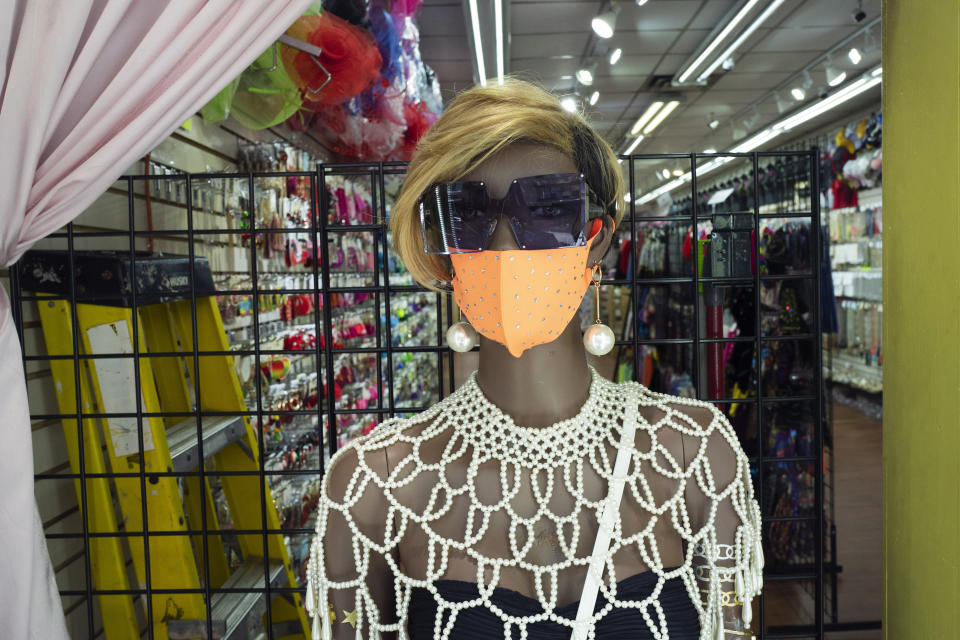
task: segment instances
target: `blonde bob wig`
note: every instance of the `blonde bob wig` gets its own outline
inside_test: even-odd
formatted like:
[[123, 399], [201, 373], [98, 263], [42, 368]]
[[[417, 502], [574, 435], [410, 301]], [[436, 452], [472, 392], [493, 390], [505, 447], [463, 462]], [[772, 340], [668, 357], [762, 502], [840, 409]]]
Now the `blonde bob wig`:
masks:
[[394, 249], [417, 282], [433, 289], [449, 289], [452, 268], [447, 256], [429, 255], [424, 252], [420, 226], [418, 200], [430, 185], [436, 182], [450, 182], [460, 179], [493, 154], [515, 142], [530, 142], [555, 147], [572, 159], [589, 186], [605, 206], [608, 214], [619, 225], [623, 212], [624, 183], [614, 152], [580, 115], [565, 111], [554, 95], [531, 83], [514, 78], [506, 78], [504, 84], [473, 88], [459, 94], [446, 108], [443, 114], [419, 142], [400, 193], [392, 208], [390, 224]]

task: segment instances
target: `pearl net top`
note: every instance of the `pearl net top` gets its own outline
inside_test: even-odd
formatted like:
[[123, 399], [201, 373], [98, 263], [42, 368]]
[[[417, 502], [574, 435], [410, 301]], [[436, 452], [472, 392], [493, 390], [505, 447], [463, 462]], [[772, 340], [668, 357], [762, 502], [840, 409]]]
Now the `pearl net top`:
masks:
[[[528, 625], [547, 619], [573, 628], [574, 620], [555, 614], [555, 610], [578, 599], [589, 566], [599, 573], [601, 595], [607, 603], [590, 618], [590, 630], [614, 607], [638, 609], [654, 637], [669, 640], [665, 614], [656, 599], [666, 579], [681, 579], [700, 617], [701, 640], [742, 637], [751, 620], [751, 602], [763, 587], [759, 507], [754, 499], [747, 458], [725, 416], [708, 403], [654, 393], [639, 384], [609, 382], [594, 372], [588, 398], [576, 416], [545, 427], [519, 427], [484, 396], [473, 375], [455, 392], [417, 417], [392, 419], [337, 452], [324, 477], [315, 536], [308, 566], [307, 609], [313, 617], [313, 638], [404, 637], [412, 588], [425, 588], [437, 602], [434, 638], [449, 638], [460, 609], [484, 606], [503, 620], [504, 636], [526, 638]], [[628, 426], [635, 435], [621, 500], [608, 551], [600, 558], [591, 558], [618, 447]], [[495, 587], [509, 588], [540, 601], [542, 614], [513, 618], [490, 600]], [[657, 575], [657, 587], [643, 600], [618, 599], [617, 582], [645, 570]], [[465, 602], [446, 602], [433, 583], [446, 578], [477, 583], [479, 598]]]

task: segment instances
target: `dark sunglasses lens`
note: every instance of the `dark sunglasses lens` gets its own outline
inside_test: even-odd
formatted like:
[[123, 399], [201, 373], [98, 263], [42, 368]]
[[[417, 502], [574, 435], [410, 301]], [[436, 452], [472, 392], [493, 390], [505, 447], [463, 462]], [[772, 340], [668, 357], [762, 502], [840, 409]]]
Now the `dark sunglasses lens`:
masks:
[[464, 182], [435, 185], [426, 193], [422, 201], [423, 211], [423, 225], [426, 251], [430, 253], [453, 253], [461, 251], [479, 251], [485, 248], [490, 229], [490, 217], [487, 211], [487, 199], [485, 187], [479, 183]]
[[518, 179], [519, 195], [522, 201], [512, 209], [510, 218], [522, 248], [535, 250], [584, 245], [585, 241], [584, 229], [585, 225], [585, 189], [583, 181], [579, 174], [550, 175]]

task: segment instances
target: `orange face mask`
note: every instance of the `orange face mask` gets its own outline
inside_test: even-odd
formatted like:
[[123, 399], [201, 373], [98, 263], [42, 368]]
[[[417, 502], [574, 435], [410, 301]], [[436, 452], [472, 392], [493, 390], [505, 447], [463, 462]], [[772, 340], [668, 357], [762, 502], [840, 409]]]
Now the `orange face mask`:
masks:
[[592, 236], [584, 246], [544, 250], [526, 250], [486, 251], [449, 255], [454, 269], [453, 286], [456, 302], [476, 330], [487, 338], [505, 345], [513, 357], [520, 357], [525, 350], [557, 339], [575, 315], [591, 282], [593, 269], [587, 267], [587, 259], [593, 240]]

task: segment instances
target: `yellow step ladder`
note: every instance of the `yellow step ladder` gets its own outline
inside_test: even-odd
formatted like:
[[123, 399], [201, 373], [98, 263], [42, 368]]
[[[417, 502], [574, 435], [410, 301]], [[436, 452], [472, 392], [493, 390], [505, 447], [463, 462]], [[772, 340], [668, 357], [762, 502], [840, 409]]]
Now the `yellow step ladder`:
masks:
[[[72, 356], [50, 361], [60, 412], [76, 416], [78, 387], [83, 414], [128, 414], [83, 418], [83, 457], [86, 474], [106, 474], [86, 479], [85, 492], [93, 589], [119, 592], [131, 590], [125, 558], [130, 556], [138, 589], [145, 594], [149, 584], [152, 606], [152, 636], [159, 640], [209, 637], [203, 584], [208, 573], [212, 638], [247, 640], [264, 632], [266, 620], [265, 588], [297, 588], [267, 479], [261, 474], [258, 436], [249, 419], [216, 301], [208, 262], [195, 258], [196, 324], [194, 333], [188, 257], [136, 258], [136, 296], [132, 292], [130, 255], [74, 251], [77, 339], [80, 355], [114, 355], [110, 358], [80, 358], [75, 379], [73, 309], [65, 299], [37, 300], [48, 356]], [[20, 265], [23, 290], [68, 297], [69, 268], [67, 252], [29, 252]], [[134, 594], [97, 596], [107, 640], [141, 638], [147, 609], [138, 618]], [[274, 638], [306, 638], [311, 634], [299, 592], [271, 593], [271, 617]], [[72, 472], [80, 474], [81, 449], [76, 420], [62, 419]], [[219, 522], [209, 480], [218, 479], [232, 522]], [[222, 531], [236, 540], [243, 563], [231, 569]], [[199, 475], [201, 446], [206, 474]], [[82, 509], [80, 479], [74, 483]], [[193, 396], [199, 387], [199, 413]], [[157, 417], [162, 413], [177, 413], [180, 417]], [[194, 364], [194, 335], [199, 356]], [[143, 517], [147, 518], [146, 545]]]

